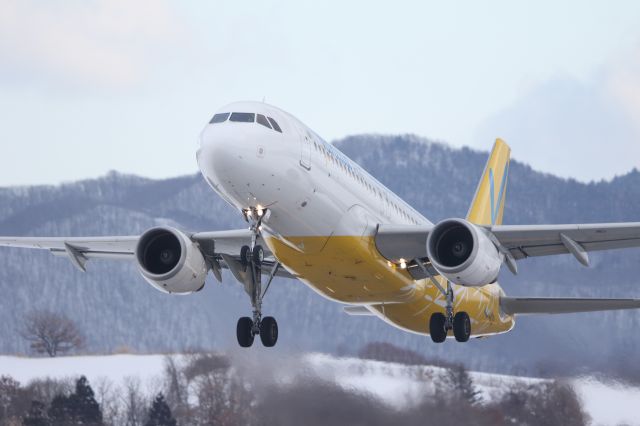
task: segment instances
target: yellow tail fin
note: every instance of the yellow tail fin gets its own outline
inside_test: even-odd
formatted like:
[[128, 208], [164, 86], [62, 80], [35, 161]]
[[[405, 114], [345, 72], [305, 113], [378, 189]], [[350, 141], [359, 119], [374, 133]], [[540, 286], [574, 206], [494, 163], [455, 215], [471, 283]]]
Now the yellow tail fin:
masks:
[[487, 162], [482, 176], [467, 215], [467, 220], [475, 224], [482, 225], [497, 225], [502, 224], [506, 193], [510, 158], [510, 148], [502, 139], [497, 139]]

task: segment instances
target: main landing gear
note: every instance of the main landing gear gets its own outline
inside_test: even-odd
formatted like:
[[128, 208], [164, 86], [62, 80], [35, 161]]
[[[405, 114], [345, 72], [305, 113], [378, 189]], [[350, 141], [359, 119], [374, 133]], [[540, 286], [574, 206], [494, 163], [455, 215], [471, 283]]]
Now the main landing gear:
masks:
[[429, 325], [430, 335], [432, 339], [435, 343], [441, 343], [445, 341], [449, 330], [453, 330], [454, 337], [459, 342], [468, 342], [471, 332], [471, 325], [469, 315], [463, 311], [453, 314], [453, 303], [454, 297], [452, 287], [448, 282], [446, 293], [446, 303], [445, 314], [439, 312], [432, 314]]
[[270, 272], [264, 292], [262, 290], [262, 269], [264, 258], [264, 249], [256, 243], [260, 230], [261, 222], [265, 212], [261, 209], [251, 208], [245, 212], [246, 218], [250, 221], [252, 234], [251, 245], [241, 247], [240, 258], [244, 270], [248, 272], [250, 284], [249, 292], [253, 309], [253, 317], [242, 317], [238, 320], [236, 331], [238, 343], [242, 347], [248, 347], [252, 346], [255, 336], [259, 335], [263, 345], [267, 347], [272, 347], [276, 344], [278, 337], [278, 326], [275, 318], [270, 316], [262, 317], [262, 301], [280, 265], [276, 260]]
[[446, 291], [441, 285], [429, 272], [420, 259], [416, 259], [415, 261], [436, 288], [445, 296], [446, 300], [445, 314], [438, 312], [432, 314], [429, 323], [429, 330], [431, 338], [435, 343], [441, 343], [445, 341], [449, 330], [453, 330], [454, 337], [459, 342], [467, 342], [471, 334], [471, 324], [469, 314], [463, 311], [453, 314], [454, 295], [451, 283], [447, 280], [447, 286]]

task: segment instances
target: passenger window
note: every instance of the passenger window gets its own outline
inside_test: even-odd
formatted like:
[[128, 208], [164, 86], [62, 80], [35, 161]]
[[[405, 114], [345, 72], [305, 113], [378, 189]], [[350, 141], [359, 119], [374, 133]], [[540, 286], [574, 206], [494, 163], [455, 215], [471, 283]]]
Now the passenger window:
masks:
[[218, 113], [220, 114], [215, 114], [209, 123], [211, 124], [220, 123], [226, 121], [230, 114], [231, 113]]
[[272, 118], [271, 117], [267, 117], [269, 121], [273, 127], [273, 129], [281, 133], [282, 133], [282, 131], [280, 127], [276, 121]]
[[251, 113], [233, 112], [235, 113], [231, 113], [230, 120], [230, 121], [235, 122], [254, 122], [255, 120], [255, 113]]
[[272, 128], [265, 116], [261, 114], [257, 114], [257, 123], [258, 123], [270, 129]]

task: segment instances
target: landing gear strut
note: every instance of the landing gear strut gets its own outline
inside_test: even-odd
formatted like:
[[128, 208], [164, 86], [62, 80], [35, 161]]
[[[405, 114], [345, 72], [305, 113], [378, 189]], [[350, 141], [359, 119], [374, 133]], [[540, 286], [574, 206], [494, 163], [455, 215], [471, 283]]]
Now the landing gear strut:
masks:
[[252, 208], [244, 212], [251, 224], [250, 228], [252, 232], [251, 245], [242, 247], [240, 252], [241, 264], [249, 273], [250, 287], [249, 291], [253, 310], [252, 318], [248, 317], [243, 317], [238, 320], [236, 332], [238, 342], [241, 347], [250, 347], [253, 343], [255, 336], [260, 334], [260, 339], [265, 347], [272, 347], [276, 344], [278, 336], [278, 327], [275, 318], [269, 316], [262, 318], [262, 300], [281, 264], [276, 261], [270, 273], [264, 293], [262, 289], [262, 267], [264, 259], [264, 250], [262, 246], [255, 244], [260, 233], [261, 223], [265, 210]]
[[429, 330], [431, 338], [435, 343], [441, 343], [445, 341], [449, 330], [453, 330], [454, 337], [459, 342], [467, 342], [471, 334], [471, 324], [469, 315], [465, 312], [461, 311], [454, 315], [454, 294], [451, 282], [447, 281], [447, 286], [446, 291], [441, 285], [429, 272], [420, 259], [415, 259], [415, 261], [434, 286], [445, 296], [446, 300], [445, 313], [435, 312], [431, 317], [429, 323]]

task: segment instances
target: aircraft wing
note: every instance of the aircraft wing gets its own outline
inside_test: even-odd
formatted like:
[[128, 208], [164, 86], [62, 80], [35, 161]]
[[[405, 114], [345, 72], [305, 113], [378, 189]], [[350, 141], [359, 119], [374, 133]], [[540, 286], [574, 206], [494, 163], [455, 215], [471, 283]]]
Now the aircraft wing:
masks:
[[592, 299], [570, 298], [532, 298], [500, 297], [500, 303], [501, 307], [504, 312], [509, 315], [520, 314], [558, 314], [612, 310], [635, 309], [640, 308], [640, 299]]
[[[483, 226], [495, 239], [500, 248], [509, 252], [515, 260], [535, 256], [544, 256], [571, 253], [583, 264], [588, 265], [587, 252], [601, 250], [640, 247], [640, 222], [631, 222], [627, 223], [579, 224], [555, 225], [509, 225]], [[379, 225], [375, 239], [379, 252], [388, 259], [395, 261], [402, 259], [409, 260], [426, 258], [426, 240], [433, 225], [409, 226]]]
[[586, 252], [613, 249], [640, 247], [640, 222], [630, 223], [579, 224], [563, 225], [503, 225], [490, 227], [489, 231], [495, 236], [502, 246], [509, 250], [515, 259], [519, 259], [529, 257], [571, 253], [575, 255], [574, 251], [582, 251]]
[[108, 236], [106, 237], [0, 237], [0, 246], [16, 247], [48, 250], [55, 254], [59, 254], [63, 255], [70, 251], [74, 251], [87, 258], [129, 259], [133, 257], [138, 239], [138, 236]]
[[[99, 237], [0, 237], [0, 246], [15, 247], [47, 250], [57, 256], [67, 256], [78, 269], [84, 271], [86, 262], [90, 259], [101, 259], [134, 260], [136, 247], [140, 236], [101, 236]], [[223, 268], [232, 269], [234, 261], [239, 262], [241, 246], [251, 244], [251, 232], [247, 229], [239, 229], [188, 234], [191, 240], [197, 243], [204, 256], [215, 260]], [[265, 251], [265, 257], [264, 266], [269, 267], [275, 263], [273, 256], [259, 236], [257, 242], [262, 245]], [[292, 276], [281, 267], [276, 275], [287, 277]]]

